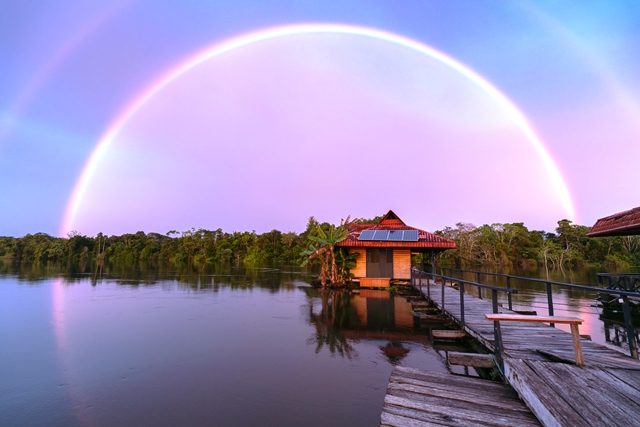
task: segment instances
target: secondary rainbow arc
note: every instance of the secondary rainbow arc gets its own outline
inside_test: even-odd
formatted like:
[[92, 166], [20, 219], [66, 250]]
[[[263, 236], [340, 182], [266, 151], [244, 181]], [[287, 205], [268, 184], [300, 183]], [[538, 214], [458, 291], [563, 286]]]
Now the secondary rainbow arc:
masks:
[[326, 33], [353, 35], [372, 38], [403, 46], [431, 57], [450, 67], [468, 79], [483, 91], [506, 112], [532, 145], [539, 156], [554, 186], [558, 196], [569, 219], [575, 220], [575, 213], [572, 200], [567, 186], [558, 168], [523, 113], [501, 92], [487, 80], [471, 69], [449, 56], [420, 42], [386, 31], [363, 27], [334, 24], [300, 24], [270, 28], [246, 34], [218, 43], [199, 52], [161, 76], [146, 88], [122, 109], [103, 134], [78, 178], [67, 204], [60, 231], [61, 236], [72, 230], [76, 214], [85, 192], [99, 162], [113, 140], [123, 128], [129, 119], [155, 95], [171, 82], [189, 70], [208, 60], [225, 53], [255, 43], [271, 39], [305, 34]]

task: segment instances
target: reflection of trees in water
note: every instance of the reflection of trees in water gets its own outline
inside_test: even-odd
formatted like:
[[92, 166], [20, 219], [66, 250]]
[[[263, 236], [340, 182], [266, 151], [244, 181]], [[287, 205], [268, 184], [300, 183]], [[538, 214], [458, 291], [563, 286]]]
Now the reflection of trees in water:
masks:
[[217, 290], [223, 287], [243, 290], [256, 288], [267, 289], [273, 293], [296, 289], [296, 282], [309, 282], [310, 272], [298, 267], [258, 268], [238, 267], [226, 264], [208, 264], [203, 267], [184, 266], [179, 268], [168, 266], [158, 266], [154, 267], [121, 265], [99, 261], [86, 266], [63, 263], [24, 263], [0, 260], [0, 275], [12, 275], [27, 282], [37, 282], [57, 277], [63, 277], [65, 284], [70, 285], [90, 282], [94, 287], [104, 280], [111, 281], [123, 286], [134, 287], [154, 286], [161, 284], [187, 290]]
[[[304, 288], [309, 297], [309, 321], [316, 329], [315, 335], [308, 340], [308, 344], [315, 344], [316, 348], [315, 352], [318, 353], [326, 346], [333, 356], [337, 354], [350, 359], [357, 356], [356, 352], [341, 333], [341, 329], [347, 327], [349, 321], [351, 305], [351, 295], [349, 291], [330, 289], [316, 289]], [[320, 313], [315, 314], [313, 300], [319, 296], [321, 303], [321, 309]]]

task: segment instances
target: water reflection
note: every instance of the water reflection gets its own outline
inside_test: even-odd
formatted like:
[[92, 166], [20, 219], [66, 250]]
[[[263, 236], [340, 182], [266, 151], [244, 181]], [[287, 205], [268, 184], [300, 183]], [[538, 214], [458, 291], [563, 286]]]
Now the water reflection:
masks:
[[308, 285], [312, 275], [301, 269], [283, 268], [279, 270], [239, 269], [189, 272], [168, 270], [151, 272], [123, 271], [119, 274], [105, 265], [101, 279], [94, 274], [61, 275], [42, 282], [38, 267], [15, 275], [0, 275], [0, 341], [6, 351], [0, 351], [0, 367], [5, 366], [0, 384], [0, 425], [214, 425], [219, 426], [252, 425], [278, 426], [377, 425], [393, 363], [441, 372], [447, 371], [444, 359], [429, 347], [424, 333], [414, 331], [407, 299], [386, 292], [354, 293], [315, 289]]
[[[350, 301], [351, 295], [349, 291], [324, 289], [314, 289], [304, 288], [309, 297], [309, 323], [315, 327], [315, 335], [307, 341], [316, 346], [315, 350], [316, 354], [318, 353], [326, 346], [332, 355], [339, 355], [349, 359], [358, 356], [341, 331], [348, 326], [352, 309]], [[321, 303], [321, 308], [319, 313], [314, 311], [314, 303], [317, 298]], [[312, 294], [316, 294], [314, 299]]]
[[389, 291], [364, 289], [357, 291], [305, 288], [308, 299], [308, 322], [315, 327], [315, 333], [307, 342], [315, 346], [316, 354], [326, 348], [331, 354], [349, 358], [358, 357], [351, 344], [365, 340], [378, 342], [382, 341], [385, 345], [377, 345], [380, 351], [393, 366], [399, 364], [412, 350], [404, 344], [411, 342], [419, 343], [425, 346], [429, 343], [426, 333], [415, 328], [411, 305], [404, 296], [395, 296]]

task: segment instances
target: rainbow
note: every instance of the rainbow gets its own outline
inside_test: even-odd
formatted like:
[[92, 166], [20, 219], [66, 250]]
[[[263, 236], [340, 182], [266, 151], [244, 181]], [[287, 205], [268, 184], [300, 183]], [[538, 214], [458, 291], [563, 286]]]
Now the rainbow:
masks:
[[211, 46], [197, 53], [159, 77], [129, 102], [120, 112], [104, 132], [78, 178], [67, 204], [60, 231], [61, 236], [72, 230], [76, 214], [88, 185], [102, 157], [112, 142], [130, 118], [167, 85], [188, 71], [208, 60], [233, 50], [255, 43], [271, 39], [307, 34], [322, 33], [353, 35], [381, 40], [408, 48], [428, 56], [448, 66], [469, 80], [496, 102], [523, 133], [539, 155], [556, 190], [569, 219], [575, 220], [575, 212], [568, 188], [558, 168], [522, 112], [501, 92], [484, 78], [466, 66], [445, 54], [417, 41], [385, 31], [358, 26], [331, 24], [298, 24], [264, 29], [239, 36]]

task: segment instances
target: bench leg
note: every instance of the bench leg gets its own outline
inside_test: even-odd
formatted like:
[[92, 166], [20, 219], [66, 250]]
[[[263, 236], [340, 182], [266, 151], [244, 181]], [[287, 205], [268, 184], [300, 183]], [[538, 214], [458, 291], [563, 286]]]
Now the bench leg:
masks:
[[584, 362], [581, 345], [579, 332], [579, 328], [578, 324], [570, 324], [573, 341], [576, 361], [576, 365], [580, 366], [584, 366]]

